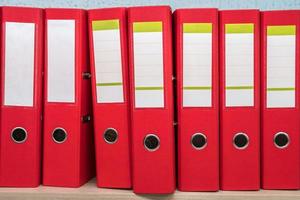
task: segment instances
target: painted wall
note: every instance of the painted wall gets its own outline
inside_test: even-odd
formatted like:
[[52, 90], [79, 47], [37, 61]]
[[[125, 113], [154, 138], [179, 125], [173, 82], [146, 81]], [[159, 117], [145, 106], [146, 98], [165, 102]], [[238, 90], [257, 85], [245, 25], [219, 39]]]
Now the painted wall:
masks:
[[46, 7], [62, 7], [85, 8], [95, 8], [108, 7], [125, 6], [148, 5], [171, 5], [172, 9], [188, 7], [214, 7], [222, 9], [248, 8], [258, 8], [262, 10], [287, 9], [300, 9], [300, 0], [0, 0], [0, 5], [23, 6]]

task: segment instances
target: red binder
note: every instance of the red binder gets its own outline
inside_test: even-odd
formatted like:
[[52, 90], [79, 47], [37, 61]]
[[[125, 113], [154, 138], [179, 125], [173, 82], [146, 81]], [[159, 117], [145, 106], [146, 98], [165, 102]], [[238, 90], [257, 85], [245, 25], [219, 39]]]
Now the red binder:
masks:
[[174, 15], [175, 27], [176, 63], [177, 85], [178, 147], [178, 189], [184, 191], [215, 191], [219, 189], [219, 154], [218, 129], [219, 125], [218, 96], [218, 9], [180, 9], [175, 11]]
[[287, 10], [285, 11], [268, 11], [262, 12], [262, 23], [261, 27], [262, 39], [262, 77], [262, 134], [262, 188], [267, 189], [299, 189], [300, 185], [300, 127], [299, 123], [300, 119], [299, 100], [300, 92], [299, 94], [300, 82], [299, 78], [300, 38], [300, 11]]
[[132, 144], [133, 174], [133, 189], [135, 193], [172, 193], [175, 188], [175, 173], [173, 111], [172, 71], [172, 47], [171, 10], [169, 6], [151, 6], [149, 7], [134, 7], [128, 9], [129, 57], [129, 65], [132, 106], [131, 104]]
[[77, 9], [45, 9], [45, 16], [46, 20], [45, 43], [45, 90], [44, 125], [44, 140], [43, 181], [44, 185], [56, 186], [77, 187], [83, 184], [91, 178], [94, 174], [94, 166], [93, 141], [91, 117], [91, 100], [90, 75], [88, 67], [88, 59], [87, 20], [85, 11]]
[[126, 8], [109, 8], [105, 9], [88, 10], [89, 18], [90, 57], [92, 80], [94, 125], [96, 152], [97, 180], [98, 187], [121, 188], [131, 188], [129, 139], [130, 129], [129, 125], [130, 121], [129, 116], [129, 94], [128, 71], [127, 33]]
[[220, 102], [221, 104], [220, 111], [220, 185], [222, 190], [258, 190], [260, 187], [260, 129], [259, 82], [260, 66], [259, 41], [259, 25], [260, 18], [258, 10], [229, 10], [220, 12]]
[[34, 8], [10, 7], [2, 7], [1, 42], [1, 116], [0, 161], [0, 186], [23, 187], [37, 187], [40, 183], [41, 175], [41, 121], [42, 99], [42, 78], [43, 28], [43, 14], [41, 9]]

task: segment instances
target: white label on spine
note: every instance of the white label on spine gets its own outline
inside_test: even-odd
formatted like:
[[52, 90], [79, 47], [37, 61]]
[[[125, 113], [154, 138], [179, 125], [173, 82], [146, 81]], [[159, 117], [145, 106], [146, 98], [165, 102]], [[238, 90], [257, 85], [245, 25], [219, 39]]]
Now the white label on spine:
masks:
[[34, 60], [35, 38], [35, 23], [29, 23], [6, 22], [5, 25], [5, 53], [4, 74], [5, 78], [4, 85], [4, 105], [15, 106], [33, 106], [34, 98]]
[[267, 29], [267, 92], [267, 108], [274, 108], [295, 107], [295, 67], [296, 35], [296, 25], [288, 25], [286, 26], [268, 26]]
[[254, 106], [254, 32], [254, 24], [226, 24], [225, 27], [226, 31], [225, 38], [225, 75], [226, 107]]
[[124, 102], [123, 92], [122, 69], [121, 44], [120, 38], [119, 19], [115, 20], [100, 20], [92, 22], [93, 30], [94, 57], [95, 59], [96, 82], [97, 94], [97, 103], [120, 103]]
[[162, 22], [137, 22], [133, 24], [134, 28], [133, 40], [134, 54], [134, 73], [135, 95], [135, 108], [160, 108], [164, 107], [164, 92], [163, 61], [163, 43], [162, 26]]
[[75, 20], [47, 20], [47, 42], [48, 62], [47, 67], [48, 79], [47, 83], [48, 87], [47, 102], [60, 102], [75, 103]]
[[212, 23], [184, 23], [183, 26], [183, 107], [212, 107]]

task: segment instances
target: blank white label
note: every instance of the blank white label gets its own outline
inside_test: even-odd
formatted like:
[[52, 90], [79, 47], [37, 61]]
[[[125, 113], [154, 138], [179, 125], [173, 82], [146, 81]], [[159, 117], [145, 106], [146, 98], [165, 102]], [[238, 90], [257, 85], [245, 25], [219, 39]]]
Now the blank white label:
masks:
[[118, 19], [114, 20], [101, 20], [92, 22], [94, 51], [96, 79], [97, 97], [97, 103], [119, 103], [124, 102], [123, 92], [122, 69], [121, 46], [120, 36], [119, 21]]
[[254, 34], [253, 32], [254, 28], [254, 24], [226, 24], [225, 27], [226, 34], [225, 35], [225, 71], [226, 95], [226, 107], [254, 106]]
[[212, 41], [212, 23], [184, 23], [183, 26], [183, 107], [212, 107]]
[[155, 107], [160, 108], [164, 107], [164, 89], [163, 66], [163, 45], [162, 26], [162, 22], [133, 22], [134, 30], [133, 40], [134, 52], [134, 73], [135, 95], [135, 108], [151, 108]]
[[47, 70], [48, 74], [48, 91], [47, 98], [48, 102], [60, 102], [75, 103], [75, 20], [47, 20], [47, 25], [48, 33], [47, 31], [48, 61], [48, 66]]
[[296, 25], [288, 25], [286, 26], [267, 26], [267, 92], [267, 108], [274, 108], [295, 107], [295, 68], [296, 34]]
[[4, 105], [15, 106], [33, 106], [34, 96], [34, 67], [35, 29], [35, 23], [28, 23], [6, 22], [5, 25], [5, 70], [4, 74], [5, 78], [4, 87]]

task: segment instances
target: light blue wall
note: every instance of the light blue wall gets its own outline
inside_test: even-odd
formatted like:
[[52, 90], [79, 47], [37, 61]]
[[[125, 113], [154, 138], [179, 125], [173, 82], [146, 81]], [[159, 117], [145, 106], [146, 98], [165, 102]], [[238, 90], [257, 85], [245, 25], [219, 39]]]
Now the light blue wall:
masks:
[[0, 5], [10, 5], [44, 7], [62, 7], [85, 8], [95, 8], [108, 7], [125, 6], [148, 5], [170, 5], [174, 9], [178, 8], [191, 7], [214, 7], [222, 9], [248, 8], [258, 8], [262, 10], [287, 9], [300, 9], [300, 0], [0, 0]]

